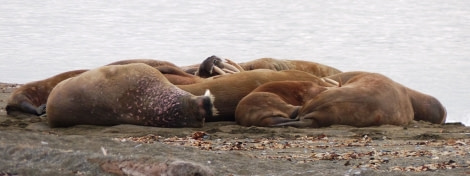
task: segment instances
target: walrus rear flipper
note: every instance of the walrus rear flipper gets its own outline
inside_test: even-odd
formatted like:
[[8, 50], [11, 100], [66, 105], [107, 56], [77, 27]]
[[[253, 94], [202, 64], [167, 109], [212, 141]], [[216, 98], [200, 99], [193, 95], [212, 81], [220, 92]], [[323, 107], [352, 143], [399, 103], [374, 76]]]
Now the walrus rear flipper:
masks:
[[45, 114], [45, 110], [46, 104], [44, 104], [38, 107], [28, 102], [21, 102], [19, 106], [9, 105], [7, 105], [5, 109], [6, 109], [8, 115], [12, 115], [13, 112], [21, 112], [35, 115], [39, 116], [43, 114]]
[[299, 121], [299, 120], [290, 119], [290, 121], [282, 123], [276, 124], [277, 125], [272, 125], [272, 127], [276, 127], [289, 126], [293, 127], [302, 128], [311, 127], [312, 125], [312, 119], [304, 119]]
[[274, 117], [270, 117], [265, 119], [262, 123], [267, 124], [271, 124], [267, 126], [273, 127], [290, 126], [288, 125], [283, 125], [281, 124], [286, 124], [299, 122], [298, 120], [294, 119], [290, 119], [280, 116], [276, 116]]

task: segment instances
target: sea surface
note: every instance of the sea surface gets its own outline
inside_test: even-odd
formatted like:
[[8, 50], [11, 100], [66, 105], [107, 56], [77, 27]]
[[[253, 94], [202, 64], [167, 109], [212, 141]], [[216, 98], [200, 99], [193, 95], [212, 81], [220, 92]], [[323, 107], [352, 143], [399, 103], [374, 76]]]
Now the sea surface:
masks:
[[436, 97], [446, 106], [448, 114], [447, 122], [461, 122], [470, 126], [470, 1], [460, 0], [429, 0], [425, 1], [407, 0], [386, 1], [364, 0], [338, 0], [334, 1], [316, 0], [278, 1], [258, 0], [220, 1], [210, 0], [188, 1], [177, 0], [131, 1], [124, 0], [108, 1], [85, 0], [73, 1], [33, 0], [2, 0], [0, 8], [0, 82], [15, 83], [25, 83], [46, 78], [62, 72], [76, 69], [93, 68], [112, 62], [125, 59], [146, 58], [170, 61], [181, 66], [198, 63], [212, 55], [231, 59], [238, 62], [242, 62], [264, 57], [307, 60], [326, 64], [344, 71], [360, 70], [381, 73], [411, 88]]

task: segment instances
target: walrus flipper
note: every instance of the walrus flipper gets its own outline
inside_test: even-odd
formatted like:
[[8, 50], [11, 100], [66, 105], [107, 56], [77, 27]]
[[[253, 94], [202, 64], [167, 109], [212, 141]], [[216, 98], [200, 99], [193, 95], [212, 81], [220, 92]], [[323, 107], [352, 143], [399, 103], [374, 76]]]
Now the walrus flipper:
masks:
[[312, 119], [303, 119], [299, 121], [300, 120], [290, 119], [286, 119], [290, 121], [288, 121], [283, 123], [280, 123], [275, 125], [271, 125], [274, 127], [278, 127], [289, 126], [293, 127], [302, 128], [311, 127], [312, 125]]
[[40, 105], [38, 108], [37, 106], [36, 112], [37, 110], [37, 115], [40, 116], [46, 113], [46, 104], [44, 104]]
[[267, 119], [264, 120], [268, 121], [270, 121], [266, 123], [271, 125], [268, 126], [273, 127], [289, 126], [291, 125], [284, 125], [282, 124], [287, 124], [299, 122], [298, 120], [294, 119], [289, 119], [285, 117], [280, 116], [276, 116], [274, 117], [270, 117]]
[[42, 105], [38, 107], [28, 102], [23, 101], [19, 106], [9, 105], [7, 105], [6, 110], [7, 110], [7, 114], [9, 114], [9, 115], [16, 111], [35, 115], [39, 116], [45, 113], [45, 104]]

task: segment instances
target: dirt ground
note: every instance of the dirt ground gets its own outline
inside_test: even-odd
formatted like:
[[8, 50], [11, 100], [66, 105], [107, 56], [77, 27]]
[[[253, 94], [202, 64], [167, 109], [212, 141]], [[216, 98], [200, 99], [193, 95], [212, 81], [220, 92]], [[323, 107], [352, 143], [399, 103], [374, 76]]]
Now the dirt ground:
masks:
[[470, 175], [470, 128], [458, 123], [448, 123], [441, 126], [424, 122], [415, 122], [407, 126], [392, 126], [388, 125], [376, 127], [358, 128], [346, 126], [336, 126], [314, 129], [245, 127], [239, 126], [232, 122], [206, 123], [204, 128], [162, 128], [127, 125], [107, 126], [109, 127], [83, 125], [67, 128], [48, 128], [46, 117], [39, 117], [22, 115], [14, 117], [6, 115], [5, 108], [7, 99], [13, 90], [20, 85], [0, 83], [0, 175], [147, 175], [154, 173], [172, 172], [171, 168], [184, 172], [193, 171], [193, 175], [211, 175], [255, 175], [447, 175]]

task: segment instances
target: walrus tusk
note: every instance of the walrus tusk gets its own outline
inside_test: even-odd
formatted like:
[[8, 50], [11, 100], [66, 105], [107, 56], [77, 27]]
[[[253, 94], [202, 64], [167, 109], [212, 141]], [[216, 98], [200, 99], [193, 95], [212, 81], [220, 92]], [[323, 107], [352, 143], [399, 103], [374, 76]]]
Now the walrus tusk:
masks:
[[232, 74], [237, 73], [237, 72], [227, 69], [226, 70], [225, 68], [221, 70], [226, 71], [224, 72], [228, 73]]
[[324, 77], [320, 79], [324, 80], [322, 81], [335, 85], [336, 86], [340, 86], [340, 84], [336, 81], [332, 79]]
[[220, 68], [214, 65], [213, 68], [214, 71], [219, 74], [222, 75], [226, 74], [226, 72], [225, 72]]
[[240, 66], [240, 65], [236, 63], [229, 59], [225, 59], [225, 62], [223, 63], [225, 68], [226, 66], [227, 68], [236, 72], [246, 71]]

